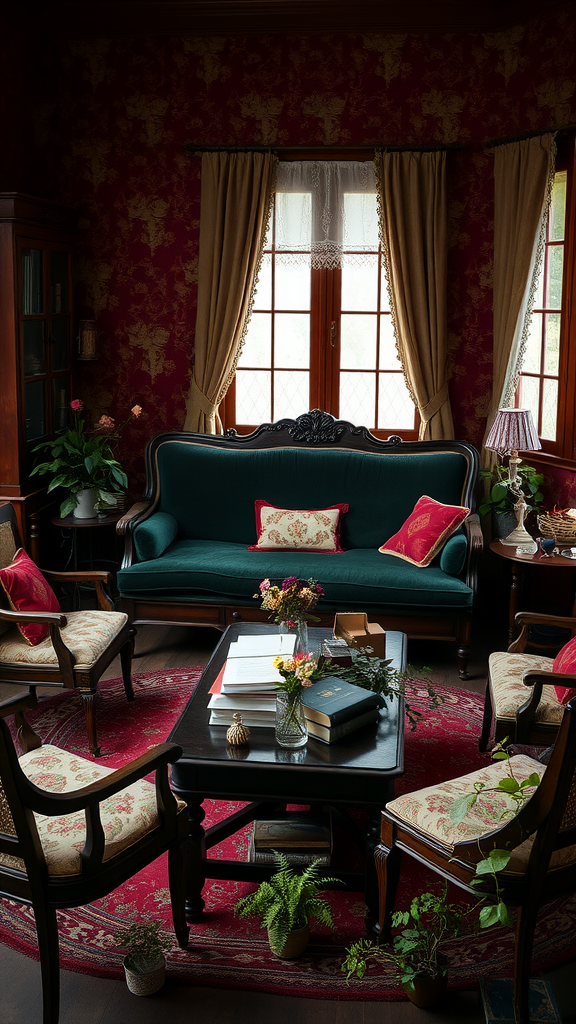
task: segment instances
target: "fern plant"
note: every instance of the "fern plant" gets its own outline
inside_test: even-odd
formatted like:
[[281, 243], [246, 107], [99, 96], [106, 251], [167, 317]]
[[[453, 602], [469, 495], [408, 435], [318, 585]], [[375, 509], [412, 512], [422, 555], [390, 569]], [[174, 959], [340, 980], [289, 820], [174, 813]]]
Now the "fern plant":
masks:
[[312, 917], [331, 928], [335, 927], [330, 906], [319, 894], [321, 888], [339, 881], [338, 879], [321, 876], [316, 861], [305, 867], [302, 872], [296, 872], [284, 854], [274, 851], [275, 863], [278, 869], [268, 881], [261, 882], [256, 891], [240, 899], [235, 906], [235, 911], [240, 917], [255, 916], [260, 918], [261, 926], [268, 928], [272, 945], [278, 948], [284, 948], [288, 933], [306, 926]]

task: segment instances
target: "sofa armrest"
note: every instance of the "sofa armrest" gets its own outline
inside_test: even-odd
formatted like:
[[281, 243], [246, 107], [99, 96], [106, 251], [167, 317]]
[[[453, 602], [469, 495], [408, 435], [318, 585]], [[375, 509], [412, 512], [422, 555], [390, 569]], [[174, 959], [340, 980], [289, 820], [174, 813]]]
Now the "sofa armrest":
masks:
[[177, 537], [179, 530], [178, 523], [174, 516], [165, 512], [156, 512], [144, 521], [137, 524], [133, 532], [134, 547], [139, 562], [159, 558], [168, 547]]
[[478, 561], [484, 545], [482, 531], [478, 514], [472, 514], [462, 524], [467, 536], [468, 544], [468, 550], [464, 570], [465, 574], [464, 578], [466, 583], [473, 591], [476, 595], [478, 582]]
[[125, 544], [122, 568], [126, 568], [130, 566], [134, 559], [134, 553], [133, 532], [137, 524], [142, 522], [152, 514], [153, 510], [153, 501], [149, 499], [134, 504], [118, 521], [116, 525], [116, 532], [121, 536], [125, 536]]

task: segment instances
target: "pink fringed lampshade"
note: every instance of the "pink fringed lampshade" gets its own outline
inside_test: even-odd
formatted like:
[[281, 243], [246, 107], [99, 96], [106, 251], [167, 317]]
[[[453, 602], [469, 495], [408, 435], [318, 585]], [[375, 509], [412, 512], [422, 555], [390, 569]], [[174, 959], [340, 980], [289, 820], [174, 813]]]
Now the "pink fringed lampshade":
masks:
[[520, 450], [538, 450], [542, 448], [530, 409], [499, 409], [485, 442], [485, 447], [498, 452], [502, 454]]

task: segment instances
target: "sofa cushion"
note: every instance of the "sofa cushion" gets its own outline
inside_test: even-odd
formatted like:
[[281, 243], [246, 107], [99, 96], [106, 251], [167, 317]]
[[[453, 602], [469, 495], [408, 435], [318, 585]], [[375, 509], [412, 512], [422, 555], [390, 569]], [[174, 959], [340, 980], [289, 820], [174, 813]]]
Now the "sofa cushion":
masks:
[[417, 501], [412, 512], [401, 526], [400, 530], [379, 547], [380, 553], [394, 555], [422, 568], [427, 567], [441, 550], [447, 540], [457, 529], [470, 512], [469, 508], [444, 504], [424, 494]]
[[134, 542], [137, 556], [139, 561], [143, 561], [159, 557], [176, 538], [178, 534], [178, 524], [174, 516], [167, 512], [157, 512], [135, 528], [134, 535]]
[[348, 511], [349, 506], [341, 503], [328, 508], [316, 509], [280, 509], [264, 500], [258, 499], [255, 503], [255, 511], [257, 544], [248, 546], [248, 550], [288, 550], [323, 551], [327, 553], [338, 553], [342, 551], [340, 540], [342, 514]]
[[268, 502], [282, 508], [295, 507], [295, 495], [305, 495], [306, 508], [322, 508], [345, 502], [351, 506], [343, 520], [342, 543], [343, 548], [376, 548], [401, 527], [422, 493], [449, 504], [461, 504], [467, 465], [464, 455], [458, 452], [434, 452], [407, 454], [372, 453], [349, 449], [286, 447], [269, 449], [231, 450], [219, 446], [216, 437], [213, 444], [167, 439], [156, 450], [159, 484], [159, 511], [171, 513], [178, 523], [179, 535], [182, 539], [228, 541], [246, 546], [255, 543], [254, 500], [265, 493]]
[[170, 546], [161, 558], [135, 564], [118, 572], [117, 581], [121, 596], [128, 598], [146, 597], [165, 599], [184, 597], [224, 602], [252, 602], [262, 579], [281, 580], [289, 575], [317, 579], [326, 591], [325, 607], [365, 607], [382, 604], [415, 607], [471, 608], [473, 592], [464, 582], [443, 572], [439, 566], [430, 566], [426, 572], [406, 562], [378, 553], [377, 549], [357, 548], [345, 551], [336, 558], [327, 558], [325, 554], [296, 551], [247, 551], [243, 545], [221, 541], [179, 540]]

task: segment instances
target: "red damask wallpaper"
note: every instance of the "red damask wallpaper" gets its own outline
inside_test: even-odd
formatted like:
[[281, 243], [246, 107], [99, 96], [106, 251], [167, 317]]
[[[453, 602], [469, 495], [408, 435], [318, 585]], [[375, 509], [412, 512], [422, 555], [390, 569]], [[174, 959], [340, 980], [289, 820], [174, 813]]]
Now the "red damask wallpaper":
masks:
[[[80, 313], [97, 317], [102, 358], [81, 368], [78, 389], [97, 415], [104, 411], [121, 417], [137, 400], [148, 417], [126, 430], [123, 454], [137, 485], [141, 480], [143, 440], [162, 429], [182, 427], [193, 353], [199, 216], [199, 159], [184, 155], [183, 144], [277, 144], [298, 146], [447, 144], [461, 147], [450, 154], [450, 208], [451, 228], [449, 322], [452, 375], [451, 394], [457, 435], [480, 444], [491, 383], [492, 156], [484, 147], [489, 141], [529, 131], [576, 124], [576, 47], [573, 3], [551, 15], [496, 34], [360, 34], [63, 40], [44, 54], [41, 97], [30, 110], [38, 156], [36, 191], [80, 208], [82, 233], [77, 271]], [[1, 187], [20, 188], [12, 180]]]

